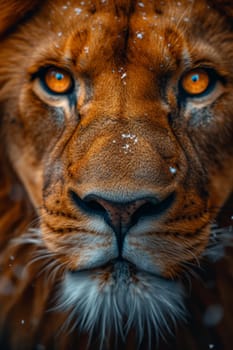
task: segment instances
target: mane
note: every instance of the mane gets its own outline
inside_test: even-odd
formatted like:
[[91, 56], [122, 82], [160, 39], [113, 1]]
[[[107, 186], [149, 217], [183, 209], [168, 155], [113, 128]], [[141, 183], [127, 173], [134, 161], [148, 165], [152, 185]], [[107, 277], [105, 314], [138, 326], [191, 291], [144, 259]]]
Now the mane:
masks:
[[210, 6], [211, 6], [217, 10], [220, 13], [228, 20], [232, 27], [233, 10], [232, 1], [230, 0], [209, 0]]
[[[175, 340], [171, 340], [173, 348], [186, 349], [185, 347], [188, 343], [192, 349], [197, 349], [196, 344], [195, 334], [198, 334], [198, 338], [204, 337], [212, 339], [213, 328], [210, 327], [203, 330], [203, 326], [199, 321], [202, 316], [202, 310], [208, 310], [211, 305], [220, 306], [225, 314], [225, 322], [229, 329], [233, 329], [233, 321], [232, 314], [226, 309], [229, 302], [228, 298], [232, 296], [232, 286], [229, 280], [232, 282], [233, 252], [232, 235], [233, 228], [232, 223], [232, 218], [233, 196], [231, 196], [216, 220], [219, 231], [212, 231], [218, 234], [219, 240], [215, 241], [221, 245], [222, 238], [226, 234], [229, 247], [224, 248], [224, 259], [221, 259], [221, 254], [220, 252], [216, 262], [212, 262], [209, 256], [206, 260], [206, 271], [196, 279], [196, 273], [191, 281], [192, 285], [192, 290], [190, 294], [189, 310], [196, 322], [193, 325], [193, 335], [190, 330], [186, 329], [186, 334], [178, 325], [177, 336]], [[0, 135], [1, 139], [0, 148], [0, 227], [1, 231], [0, 240], [0, 255], [7, 247], [10, 240], [14, 241], [28, 232], [29, 228], [33, 228], [33, 224], [37, 218], [37, 214], [20, 180], [14, 170], [13, 166], [8, 158], [7, 151], [8, 146], [4, 137], [1, 126], [4, 121], [0, 113]], [[40, 0], [27, 0], [23, 1], [19, 0], [0, 0], [0, 38], [4, 38], [12, 31], [17, 30], [17, 25], [31, 16], [36, 12], [43, 2]], [[231, 22], [233, 17], [233, 10], [231, 1], [212, 0], [211, 4], [216, 10], [224, 14]], [[53, 316], [45, 318], [46, 322], [55, 323], [54, 329], [59, 329], [62, 324], [64, 319], [70, 317], [62, 313], [59, 318], [55, 310]], [[115, 0], [116, 7], [116, 11], [131, 11], [133, 1], [125, 0], [119, 1]], [[88, 342], [88, 335], [85, 334], [78, 345], [80, 349], [86, 349]], [[130, 333], [127, 343], [131, 344], [131, 349], [137, 349], [132, 346], [135, 342], [134, 336]], [[37, 286], [38, 294], [40, 289], [40, 281], [47, 282], [45, 275], [42, 274]], [[202, 286], [217, 280], [213, 287], [207, 288], [203, 291]], [[215, 338], [219, 335], [224, 336], [225, 330], [220, 327], [217, 331]], [[67, 334], [63, 342], [63, 349], [69, 348]], [[46, 286], [46, 290], [44, 299], [49, 299], [49, 287]], [[46, 330], [46, 325], [42, 325], [40, 329]], [[164, 349], [167, 348], [166, 339], [164, 342]], [[94, 343], [90, 348], [94, 350], [96, 348]], [[101, 3], [100, 1], [95, 1], [97, 5]], [[0, 96], [0, 109], [1, 107], [1, 94]], [[40, 268], [41, 267], [37, 267], [37, 274]], [[209, 312], [211, 318], [211, 309]], [[41, 309], [40, 312], [45, 311]]]
[[[0, 150], [0, 225], [2, 234], [1, 237], [1, 247], [4, 246], [3, 241], [5, 239], [9, 240], [12, 232], [19, 232], [28, 225], [31, 219], [35, 214], [29, 199], [20, 181], [14, 171], [7, 156], [7, 151], [8, 147], [5, 141], [2, 129], [3, 120], [0, 113], [0, 135], [1, 139]], [[38, 0], [27, 0], [23, 1], [17, 0], [12, 0], [6, 1], [0, 0], [0, 38], [2, 39], [10, 33], [10, 31], [14, 30], [20, 22], [33, 13], [42, 2]], [[1, 107], [1, 95], [0, 97], [0, 109]]]
[[1, 9], [0, 18], [0, 37], [7, 33], [7, 31], [13, 28], [14, 27], [29, 14], [36, 10], [37, 6], [43, 2], [44, 1], [34, 0], [26, 0], [22, 1], [18, 0], [11, 0], [7, 1], [1, 0], [0, 3], [0, 11]]

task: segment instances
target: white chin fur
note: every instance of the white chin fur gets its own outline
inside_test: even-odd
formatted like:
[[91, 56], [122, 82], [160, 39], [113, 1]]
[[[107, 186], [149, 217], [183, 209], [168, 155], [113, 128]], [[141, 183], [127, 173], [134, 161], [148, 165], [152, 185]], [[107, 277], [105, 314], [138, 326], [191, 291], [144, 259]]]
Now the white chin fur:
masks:
[[[150, 340], [152, 334], [157, 338], [171, 331], [170, 325], [175, 323], [177, 319], [185, 318], [183, 294], [181, 286], [174, 282], [164, 280], [143, 272], [135, 272], [132, 276], [127, 264], [120, 263], [115, 265], [114, 271], [107, 273], [103, 270], [87, 271], [78, 272], [74, 274], [67, 272], [58, 293], [60, 293], [57, 308], [64, 310], [70, 310], [70, 315], [64, 327], [64, 331], [71, 331], [76, 327], [90, 334], [90, 339], [94, 330], [98, 330], [101, 349], [111, 332], [124, 339], [130, 329], [135, 327], [138, 338], [138, 345], [143, 340], [143, 336], [146, 330]], [[71, 330], [70, 323], [75, 324]]]

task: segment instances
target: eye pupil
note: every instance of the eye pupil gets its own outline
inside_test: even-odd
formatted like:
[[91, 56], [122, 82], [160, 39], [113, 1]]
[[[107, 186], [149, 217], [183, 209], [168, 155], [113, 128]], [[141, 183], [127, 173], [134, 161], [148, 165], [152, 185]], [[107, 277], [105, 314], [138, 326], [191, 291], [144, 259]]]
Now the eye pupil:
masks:
[[199, 80], [199, 76], [200, 75], [196, 74], [194, 75], [193, 75], [191, 79], [192, 79], [192, 83], [193, 81], [194, 83], [198, 81]]
[[55, 75], [56, 79], [60, 81], [61, 80], [65, 77], [64, 76], [62, 73], [56, 73]]

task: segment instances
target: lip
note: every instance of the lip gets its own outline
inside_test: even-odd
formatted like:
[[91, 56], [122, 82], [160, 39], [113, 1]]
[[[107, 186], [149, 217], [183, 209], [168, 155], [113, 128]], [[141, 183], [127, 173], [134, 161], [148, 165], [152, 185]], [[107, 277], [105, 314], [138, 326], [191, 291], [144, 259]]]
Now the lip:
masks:
[[74, 270], [70, 270], [71, 273], [75, 274], [85, 272], [91, 272], [101, 270], [109, 269], [113, 268], [116, 264], [121, 264], [119, 263], [126, 264], [133, 268], [133, 265], [136, 269], [136, 265], [135, 265], [127, 260], [120, 257], [117, 257], [119, 258], [112, 259], [103, 264], [97, 265], [93, 267], [89, 268], [85, 268]]
[[140, 273], [150, 276], [154, 278], [165, 280], [170, 280], [165, 277], [155, 272], [152, 272], [148, 270], [141, 268], [128, 260], [120, 257], [113, 259], [104, 264], [90, 268], [85, 268], [74, 270], [69, 270], [69, 272], [73, 275], [78, 275], [84, 273], [96, 273], [107, 272], [114, 273], [116, 270], [118, 268], [123, 270], [123, 268], [127, 268], [131, 276], [132, 275], [136, 275]]

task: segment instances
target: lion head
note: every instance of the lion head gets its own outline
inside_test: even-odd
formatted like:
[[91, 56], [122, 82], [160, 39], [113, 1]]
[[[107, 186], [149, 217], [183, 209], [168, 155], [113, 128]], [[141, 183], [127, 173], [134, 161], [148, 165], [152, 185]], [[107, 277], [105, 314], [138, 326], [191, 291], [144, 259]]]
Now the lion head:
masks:
[[[100, 327], [102, 343], [106, 333], [114, 328], [118, 335], [127, 333], [133, 326], [137, 328], [140, 340], [146, 327], [149, 332], [162, 332], [169, 322], [183, 315], [183, 292], [179, 281], [183, 273], [202, 256], [209, 243], [211, 223], [232, 192], [233, 186], [233, 65], [233, 37], [230, 16], [219, 10], [218, 3], [198, 0], [168, 1], [68, 1], [42, 1], [36, 11], [28, 13], [14, 28], [3, 32], [0, 55], [0, 92], [3, 171], [8, 180], [17, 187], [27, 205], [23, 216], [30, 210], [37, 219], [34, 231], [14, 229], [9, 241], [4, 231], [4, 249], [15, 241], [31, 235], [31, 245], [36, 234], [34, 250], [39, 241], [43, 248], [43, 254], [51, 259], [54, 274], [62, 271], [56, 290], [55, 307], [64, 311], [71, 309], [70, 322], [88, 332]], [[30, 249], [27, 253], [30, 264]]]

